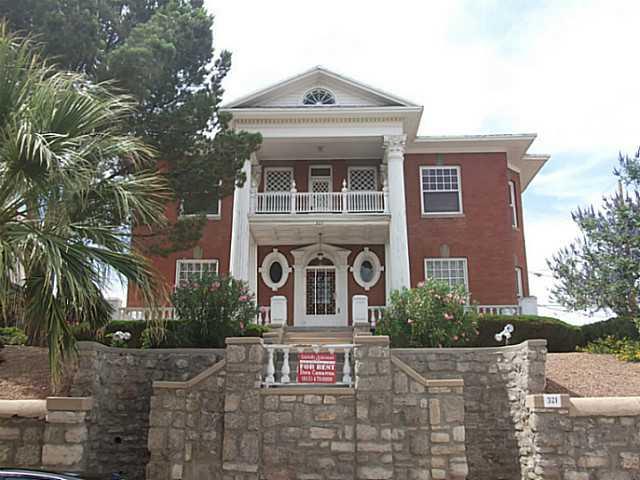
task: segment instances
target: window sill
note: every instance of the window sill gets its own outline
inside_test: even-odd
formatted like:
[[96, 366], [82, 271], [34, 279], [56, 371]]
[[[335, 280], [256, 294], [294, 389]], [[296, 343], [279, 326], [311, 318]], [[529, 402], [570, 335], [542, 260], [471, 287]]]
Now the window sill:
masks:
[[[219, 214], [206, 214], [206, 219], [209, 220], [219, 220], [221, 219], [221, 215]], [[179, 220], [181, 218], [188, 218], [200, 216], [199, 214], [182, 214], [178, 216]]]
[[459, 213], [426, 213], [422, 212], [421, 217], [424, 219], [432, 219], [455, 218], [464, 218], [465, 214], [461, 212]]

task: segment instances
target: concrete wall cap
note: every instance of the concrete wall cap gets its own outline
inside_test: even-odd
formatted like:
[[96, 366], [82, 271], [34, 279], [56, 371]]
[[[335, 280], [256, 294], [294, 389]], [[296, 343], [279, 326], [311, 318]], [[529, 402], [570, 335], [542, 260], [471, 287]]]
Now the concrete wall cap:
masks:
[[259, 337], [227, 337], [225, 340], [226, 345], [231, 345], [252, 344], [264, 344], [263, 339]]
[[[527, 395], [525, 404], [527, 408], [534, 409], [545, 409], [544, 404], [544, 394], [535, 394], [531, 395]], [[568, 410], [570, 403], [570, 396], [566, 394], [560, 394], [560, 400], [561, 402], [559, 408], [553, 408], [553, 410], [559, 409]]]
[[48, 411], [88, 411], [92, 409], [93, 405], [93, 397], [47, 397], [46, 402], [46, 407]]
[[226, 364], [226, 360], [222, 360], [209, 367], [194, 377], [186, 381], [153, 381], [153, 388], [164, 389], [190, 389], [206, 379], [222, 370]]
[[404, 354], [405, 353], [432, 353], [449, 354], [458, 352], [461, 353], [469, 352], [478, 353], [498, 353], [522, 350], [523, 348], [534, 347], [545, 347], [547, 343], [546, 339], [535, 339], [533, 340], [527, 340], [521, 343], [507, 346], [485, 347], [466, 347], [444, 348], [437, 348], [433, 347], [427, 348], [392, 348], [392, 353]]
[[623, 416], [640, 416], [640, 397], [602, 397], [580, 398], [571, 398], [570, 403], [569, 415], [577, 417], [588, 416], [608, 416], [612, 417]]
[[354, 337], [354, 343], [357, 344], [375, 345], [388, 346], [390, 341], [388, 336], [368, 335], [358, 335]]
[[0, 400], [0, 417], [11, 417], [34, 418], [45, 418], [47, 411], [46, 400]]

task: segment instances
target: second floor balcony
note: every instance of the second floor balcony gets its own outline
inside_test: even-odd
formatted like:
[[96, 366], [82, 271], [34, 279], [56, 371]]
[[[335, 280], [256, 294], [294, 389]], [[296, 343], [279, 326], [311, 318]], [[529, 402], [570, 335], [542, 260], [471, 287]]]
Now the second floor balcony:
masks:
[[386, 189], [379, 191], [370, 191], [364, 190], [350, 191], [345, 188], [338, 192], [297, 192], [295, 188], [290, 191], [279, 191], [253, 192], [251, 200], [251, 214], [260, 215], [376, 215], [388, 214], [388, 195]]

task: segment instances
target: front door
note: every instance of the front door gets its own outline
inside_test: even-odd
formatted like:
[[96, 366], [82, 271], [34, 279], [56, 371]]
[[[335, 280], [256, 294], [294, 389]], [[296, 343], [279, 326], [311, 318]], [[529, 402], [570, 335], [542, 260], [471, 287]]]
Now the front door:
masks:
[[312, 326], [331, 326], [340, 324], [341, 320], [341, 308], [337, 305], [336, 276], [336, 268], [330, 260], [326, 258], [319, 257], [312, 260], [306, 268], [305, 275], [305, 325]]

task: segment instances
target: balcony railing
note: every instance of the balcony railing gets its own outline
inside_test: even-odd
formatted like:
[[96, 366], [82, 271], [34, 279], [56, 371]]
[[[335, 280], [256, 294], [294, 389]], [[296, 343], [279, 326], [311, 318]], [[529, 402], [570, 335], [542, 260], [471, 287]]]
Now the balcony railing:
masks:
[[311, 192], [284, 192], [266, 192], [254, 193], [252, 200], [252, 213], [259, 214], [381, 214], [388, 213], [387, 191], [358, 191], [324, 192], [315, 193]]

